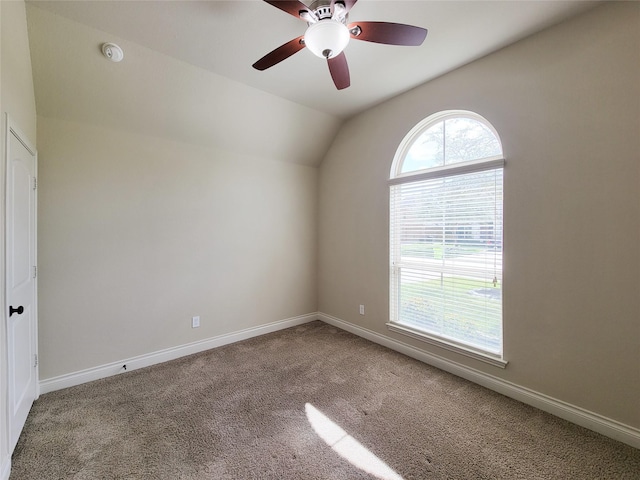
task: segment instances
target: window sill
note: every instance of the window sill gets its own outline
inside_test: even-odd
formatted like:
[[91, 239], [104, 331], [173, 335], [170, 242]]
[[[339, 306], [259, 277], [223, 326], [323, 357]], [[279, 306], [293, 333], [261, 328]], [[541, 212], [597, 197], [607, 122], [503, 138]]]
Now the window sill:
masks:
[[403, 325], [390, 322], [386, 324], [389, 330], [400, 334], [408, 336], [439, 347], [489, 364], [501, 368], [506, 368], [508, 362], [498, 357], [483, 353], [440, 339], [430, 336], [427, 334]]

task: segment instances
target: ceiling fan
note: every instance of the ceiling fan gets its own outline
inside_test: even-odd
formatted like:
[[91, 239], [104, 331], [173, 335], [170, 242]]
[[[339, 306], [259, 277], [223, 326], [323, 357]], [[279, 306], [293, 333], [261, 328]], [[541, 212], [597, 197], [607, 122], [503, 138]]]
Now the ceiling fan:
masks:
[[327, 59], [329, 70], [336, 87], [339, 91], [350, 86], [350, 75], [344, 50], [351, 38], [370, 42], [393, 45], [418, 46], [422, 44], [427, 34], [427, 30], [423, 28], [404, 24], [371, 21], [347, 23], [348, 14], [358, 0], [317, 0], [309, 7], [297, 0], [263, 0], [267, 3], [285, 12], [306, 22], [308, 26], [305, 34], [291, 40], [272, 51], [253, 64], [254, 68], [262, 71], [275, 65], [296, 53], [306, 46], [316, 56]]

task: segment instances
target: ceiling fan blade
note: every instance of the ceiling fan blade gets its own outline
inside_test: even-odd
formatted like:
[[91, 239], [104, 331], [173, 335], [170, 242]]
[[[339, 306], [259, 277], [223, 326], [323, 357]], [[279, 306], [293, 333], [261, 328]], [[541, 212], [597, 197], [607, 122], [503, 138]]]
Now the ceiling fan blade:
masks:
[[297, 0], [263, 0], [267, 3], [291, 15], [301, 19], [300, 14], [301, 11], [310, 11], [309, 7]]
[[349, 70], [345, 54], [343, 52], [336, 56], [328, 59], [328, 64], [331, 75], [335, 85], [338, 90], [344, 89], [350, 86], [350, 77]]
[[291, 56], [305, 47], [303, 41], [304, 36], [300, 36], [275, 49], [253, 64], [254, 68], [262, 71], [273, 66]]
[[427, 30], [423, 28], [410, 25], [386, 22], [358, 22], [347, 25], [351, 33], [351, 38], [370, 42], [393, 45], [418, 46], [422, 44], [427, 34]]

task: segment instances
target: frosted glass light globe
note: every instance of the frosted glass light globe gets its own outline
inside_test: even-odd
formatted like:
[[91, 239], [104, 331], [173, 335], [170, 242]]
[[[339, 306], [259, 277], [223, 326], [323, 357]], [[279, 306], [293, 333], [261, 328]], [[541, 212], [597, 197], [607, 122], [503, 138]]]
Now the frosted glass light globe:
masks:
[[346, 47], [349, 41], [350, 37], [349, 31], [345, 24], [332, 19], [326, 19], [313, 24], [309, 26], [304, 36], [304, 41], [307, 48], [318, 57], [325, 58], [332, 58], [340, 54]]

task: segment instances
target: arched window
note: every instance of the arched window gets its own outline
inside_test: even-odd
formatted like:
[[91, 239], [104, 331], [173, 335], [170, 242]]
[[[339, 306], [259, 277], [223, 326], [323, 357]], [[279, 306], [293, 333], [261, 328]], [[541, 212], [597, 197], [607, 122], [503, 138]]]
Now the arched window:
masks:
[[410, 131], [399, 146], [391, 168], [390, 181], [390, 329], [503, 367], [502, 312], [503, 153], [498, 134], [486, 120], [471, 111], [447, 111], [430, 116]]

